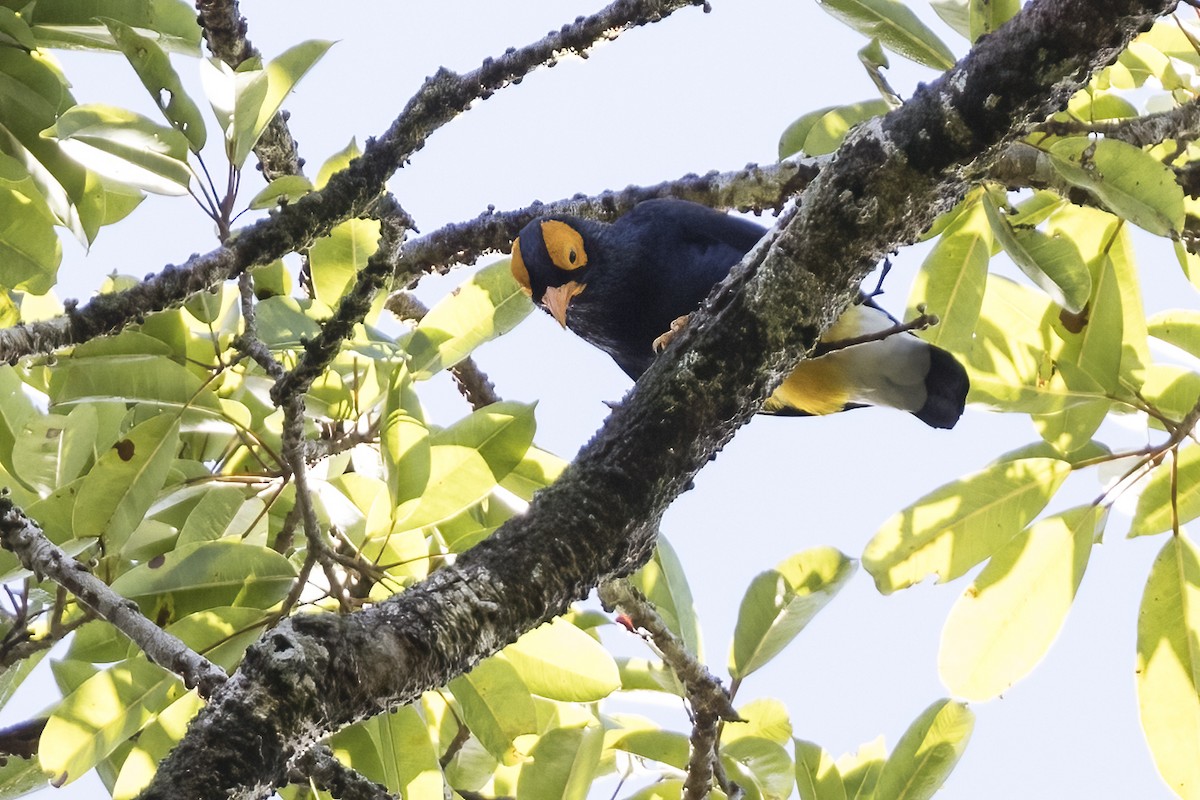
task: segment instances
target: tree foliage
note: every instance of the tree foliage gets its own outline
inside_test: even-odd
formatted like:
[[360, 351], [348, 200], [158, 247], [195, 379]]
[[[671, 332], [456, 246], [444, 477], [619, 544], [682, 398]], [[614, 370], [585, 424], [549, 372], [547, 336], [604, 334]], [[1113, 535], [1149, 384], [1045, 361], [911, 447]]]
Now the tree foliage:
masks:
[[[905, 153], [915, 184], [871, 186], [870, 202], [894, 213], [877, 242], [845, 241], [820, 310], [828, 322], [881, 253], [924, 232], [930, 248], [910, 293], [908, 310], [940, 319], [921, 335], [956, 354], [970, 371], [974, 407], [1029, 417], [1042, 440], [1006, 452], [896, 511], [865, 545], [860, 566], [886, 594], [926, 580], [968, 582], [946, 620], [937, 662], [949, 697], [931, 702], [890, 749], [878, 740], [838, 759], [810, 740], [778, 700], [735, 701], [743, 684], [787, 647], [855, 575], [859, 560], [817, 542], [758, 575], [746, 589], [729, 653], [727, 693], [700, 662], [700, 634], [686, 575], [666, 540], [655, 538], [653, 513], [625, 525], [632, 547], [612, 557], [542, 521], [544, 565], [515, 578], [532, 599], [520, 606], [486, 558], [526, 564], [514, 527], [563, 493], [565, 461], [536, 445], [536, 408], [497, 397], [471, 355], [532, 312], [503, 259], [485, 266], [430, 310], [399, 286], [497, 251], [545, 206], [497, 212], [405, 241], [412, 220], [382, 184], [444, 121], [558, 56], [695, 2], [620, 2], [463, 75], [435, 74], [380, 141], [328, 155], [312, 180], [302, 173], [280, 109], [331, 43], [304, 41], [268, 59], [251, 50], [234, 5], [200, 2], [200, 23], [180, 0], [136, 0], [98, 5], [71, 0], [0, 4], [0, 413], [1, 571], [11, 599], [0, 649], [0, 703], [9, 700], [54, 643], [70, 640], [52, 668], [61, 696], [44, 718], [0, 736], [11, 757], [0, 771], [4, 797], [97, 771], [114, 798], [166, 796], [153, 779], [160, 762], [188, 770], [209, 719], [238, 719], [243, 683], [277, 696], [276, 714], [306, 733], [280, 739], [278, 759], [243, 750], [238, 779], [209, 775], [214, 794], [431, 797], [585, 798], [598, 779], [634, 777], [628, 797], [727, 796], [897, 800], [930, 797], [947, 778], [969, 742], [975, 718], [965, 702], [994, 699], [1037, 667], [1062, 628], [1097, 543], [1121, 535], [1108, 527], [1118, 503], [1133, 510], [1128, 535], [1163, 537], [1141, 601], [1135, 659], [1141, 722], [1159, 773], [1179, 797], [1200, 797], [1200, 621], [1190, 603], [1200, 594], [1200, 561], [1184, 526], [1199, 515], [1200, 315], [1188, 307], [1146, 315], [1136, 237], [1171, 239], [1184, 276], [1200, 290], [1200, 213], [1195, 172], [1200, 29], [1181, 14], [1142, 27], [1168, 4], [1110, 4], [1097, 13], [1129, 45], [1075, 54], [1088, 69], [1063, 62], [998, 122], [959, 114], [961, 154]], [[898, 0], [823, 0], [821, 7], [871, 40], [860, 55], [882, 96], [806, 113], [780, 133], [780, 165], [562, 201], [553, 207], [608, 219], [653, 194], [687, 196], [723, 208], [781, 208], [805, 190], [772, 234], [784, 240], [845, 163], [871, 156], [868, 136], [904, 141], [906, 107], [881, 74], [890, 53], [971, 78], [973, 52], [956, 67], [951, 47]], [[144, 280], [115, 274], [93, 302], [64, 308], [55, 297], [64, 235], [88, 243], [139, 208], [146, 195], [189, 195], [217, 226], [218, 249]], [[96, 49], [126, 60], [148, 94], [140, 110], [75, 102], [51, 49]], [[1016, 15], [1046, 14], [1068, 4], [938, 0], [934, 10], [965, 42], [1020, 43]], [[330, 660], [331, 695], [269, 661], [271, 650], [311, 658], [294, 639], [368, 618], [380, 633]], [[427, 420], [427, 382], [450, 371], [472, 408], [445, 427]], [[691, 726], [630, 715], [616, 701], [634, 691], [687, 699]], [[728, 429], [695, 437], [697, 470], [767, 394], [770, 369], [761, 364]], [[622, 625], [651, 641], [650, 658], [624, 656], [612, 644], [623, 628], [584, 606], [565, 607], [595, 585]], [[608, 480], [579, 506], [597, 520], [633, 481], [614, 459]], [[1063, 500], [1059, 489], [1076, 475], [1102, 472], [1114, 476], [1091, 503]], [[464, 562], [497, 582], [455, 587], [479, 603], [459, 606], [438, 591], [462, 582]], [[653, 488], [663, 508], [688, 480], [686, 464]], [[190, 97], [177, 70], [199, 70], [205, 97]], [[268, 182], [243, 188], [253, 152]], [[769, 344], [812, 345], [767, 325]], [[641, 383], [652, 387], [676, 363], [665, 359]], [[399, 652], [394, 663], [368, 656], [371, 644]], [[1087, 21], [1057, 19], [1065, 40]], [[266, 212], [241, 229], [235, 223], [245, 210]]]

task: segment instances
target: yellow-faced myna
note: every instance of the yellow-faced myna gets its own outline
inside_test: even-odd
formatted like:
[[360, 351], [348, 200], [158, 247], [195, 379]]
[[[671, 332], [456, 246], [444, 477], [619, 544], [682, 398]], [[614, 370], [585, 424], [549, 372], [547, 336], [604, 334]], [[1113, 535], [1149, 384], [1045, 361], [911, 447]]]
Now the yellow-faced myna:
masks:
[[[512, 245], [512, 272], [523, 289], [556, 320], [610, 355], [627, 374], [637, 379], [655, 358], [653, 343], [679, 318], [692, 312], [766, 232], [756, 223], [678, 199], [645, 201], [612, 224], [565, 216], [542, 217], [526, 225]], [[857, 344], [803, 361], [766, 402], [763, 411], [776, 414], [824, 414], [862, 405], [883, 405], [909, 411], [931, 427], [952, 428], [962, 414], [968, 386], [966, 371], [950, 354], [905, 332]], [[850, 307], [827, 332], [824, 341], [833, 342], [878, 333], [893, 326], [895, 321], [867, 299]]]

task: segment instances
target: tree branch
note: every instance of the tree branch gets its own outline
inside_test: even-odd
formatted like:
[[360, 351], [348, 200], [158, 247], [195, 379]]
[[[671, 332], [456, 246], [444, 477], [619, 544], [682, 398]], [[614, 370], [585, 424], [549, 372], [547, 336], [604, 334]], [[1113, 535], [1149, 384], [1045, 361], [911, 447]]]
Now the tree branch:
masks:
[[318, 737], [443, 684], [583, 596], [600, 580], [629, 573], [650, 555], [659, 518], [667, 506], [741, 426], [859, 291], [859, 284], [881, 255], [912, 240], [965, 190], [967, 176], [985, 171], [995, 145], [1011, 140], [1063, 104], [1096, 68], [1112, 61], [1129, 40], [1174, 5], [1173, 0], [1036, 0], [933, 85], [921, 87], [906, 106], [852, 133], [835, 159], [711, 298], [692, 323], [641, 379], [558, 482], [536, 496], [528, 511], [421, 583], [374, 607], [352, 615], [312, 614], [291, 617], [249, 650], [239, 670], [194, 721], [185, 738], [162, 765], [143, 798], [260, 797], [285, 778], [286, 765]]
[[94, 576], [81, 564], [47, 539], [37, 525], [16, 508], [8, 498], [0, 496], [0, 544], [15, 553], [25, 567], [38, 575], [47, 577], [70, 592], [84, 605], [130, 638], [152, 662], [182, 677], [188, 688], [198, 687], [201, 696], [208, 697], [227, 679], [224, 671], [186, 646], [182, 641], [161, 629], [141, 613], [137, 605], [114, 592], [102, 581]]

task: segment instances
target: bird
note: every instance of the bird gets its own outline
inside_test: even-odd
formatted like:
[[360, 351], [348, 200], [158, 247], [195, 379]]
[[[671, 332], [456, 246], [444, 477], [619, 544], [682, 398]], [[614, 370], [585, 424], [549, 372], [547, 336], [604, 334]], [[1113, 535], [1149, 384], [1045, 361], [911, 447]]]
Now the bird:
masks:
[[[558, 322], [610, 356], [635, 381], [656, 358], [656, 342], [661, 345], [705, 299], [710, 292], [767, 232], [753, 221], [681, 199], [645, 200], [612, 223], [564, 215], [547, 215], [525, 224], [512, 244], [511, 271], [521, 290]], [[887, 335], [898, 323], [870, 298], [860, 293], [859, 301], [851, 305], [828, 330], [811, 357], [802, 361], [765, 402], [761, 412], [778, 415], [823, 415], [863, 406], [886, 406], [909, 412], [932, 428], [953, 428], [963, 413], [969, 382], [966, 371], [953, 355], [905, 331]], [[864, 338], [869, 340], [839, 348], [837, 343]]]

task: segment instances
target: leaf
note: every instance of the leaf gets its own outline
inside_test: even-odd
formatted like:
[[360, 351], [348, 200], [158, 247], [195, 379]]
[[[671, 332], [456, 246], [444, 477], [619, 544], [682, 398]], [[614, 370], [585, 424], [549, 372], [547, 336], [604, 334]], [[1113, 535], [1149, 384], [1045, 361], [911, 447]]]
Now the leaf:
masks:
[[738, 716], [744, 721], [736, 724], [724, 726], [721, 736], [721, 742], [730, 742], [746, 736], [753, 736], [770, 740], [785, 746], [792, 740], [793, 728], [786, 708], [782, 702], [769, 698], [759, 698], [743, 705], [737, 709]]
[[1155, 534], [1173, 529], [1176, 517], [1181, 525], [1200, 516], [1200, 446], [1192, 445], [1181, 447], [1174, 452], [1171, 459], [1160, 464], [1151, 471], [1149, 480], [1140, 494], [1128, 536], [1132, 537]]
[[179, 619], [192, 613], [222, 606], [234, 606], [265, 609], [282, 600], [292, 585], [296, 570], [285, 557], [270, 549], [228, 540], [186, 545], [150, 562], [136, 566], [113, 581], [112, 589], [123, 596], [138, 603], [147, 616], [161, 623], [166, 619]]
[[479, 410], [430, 438], [430, 472], [426, 489], [407, 514], [397, 510], [397, 525], [406, 528], [421, 527], [451, 518], [489, 494], [501, 479], [520, 463], [531, 443], [535, 427], [533, 406], [501, 401]]
[[158, 764], [183, 737], [189, 723], [205, 704], [194, 690], [180, 697], [156, 716], [137, 736], [136, 744], [124, 760], [112, 789], [112, 800], [132, 800], [149, 784], [156, 772]]
[[40, 46], [55, 48], [90, 50], [116, 50], [117, 46], [108, 28], [100, 22], [101, 17], [115, 19], [129, 26], [155, 32], [163, 46], [174, 52], [198, 56], [201, 33], [192, 4], [181, 0], [39, 0], [25, 9]]
[[155, 40], [140, 34], [129, 25], [113, 19], [102, 19], [116, 45], [126, 57], [157, 106], [172, 126], [186, 137], [193, 152], [200, 153], [206, 141], [206, 131], [203, 117], [198, 107], [186, 92], [166, 53]]
[[66, 697], [51, 715], [42, 734], [38, 757], [43, 770], [51, 774], [58, 786], [73, 781], [84, 774], [145, 725], [172, 700], [171, 693], [180, 689], [180, 680], [164, 670], [139, 657], [121, 662], [90, 677]]
[[532, 693], [560, 702], [593, 702], [604, 698], [620, 688], [620, 676], [614, 659], [601, 644], [574, 625], [561, 619], [556, 619], [526, 633], [502, 650], [503, 654]]
[[1184, 309], [1173, 309], [1153, 315], [1148, 321], [1148, 334], [1175, 346], [1200, 359], [1200, 313]]
[[448, 686], [461, 707], [463, 719], [470, 730], [490, 754], [502, 763], [511, 765], [520, 758], [513, 746], [513, 741], [517, 736], [537, 732], [536, 712], [532, 697], [513, 666], [503, 658], [493, 657], [481, 662], [468, 673], [452, 680]]
[[837, 766], [828, 752], [814, 743], [797, 739], [794, 744], [795, 752], [796, 783], [801, 800], [846, 800], [847, 793]]
[[540, 800], [544, 798], [562, 798], [566, 800], [586, 800], [598, 771], [604, 743], [604, 729], [599, 725], [587, 725], [582, 727], [552, 728], [541, 736], [530, 752], [531, 761], [522, 766], [517, 786], [516, 800]]
[[970, 41], [975, 42], [981, 36], [995, 31], [1005, 22], [1012, 18], [1020, 9], [1022, 0], [969, 0], [969, 21]]
[[1055, 141], [1047, 151], [1054, 168], [1065, 180], [1090, 192], [1117, 215], [1154, 234], [1168, 236], [1182, 230], [1184, 218], [1184, 196], [1172, 170], [1153, 156], [1139, 148], [1116, 139], [1093, 140], [1085, 137], [1072, 137]]
[[826, 107], [807, 113], [789, 125], [781, 136], [778, 148], [780, 160], [799, 153], [812, 156], [832, 153], [840, 146], [846, 135], [855, 125], [872, 118], [882, 115], [893, 109], [890, 103], [880, 98], [852, 104]]
[[820, 6], [837, 19], [869, 38], [877, 38], [885, 47], [911, 60], [940, 71], [947, 70], [955, 64], [955, 57], [946, 45], [906, 7], [895, 0], [818, 0]]
[[767, 663], [792, 641], [808, 623], [840, 590], [856, 569], [856, 562], [829, 546], [804, 551], [785, 560], [774, 569], [759, 574], [752, 581], [741, 603], [730, 655], [730, 674], [736, 680], [741, 680]]
[[13, 458], [13, 449], [25, 425], [35, 414], [33, 403], [23, 390], [20, 377], [11, 365], [0, 365], [0, 466], [10, 473], [14, 473]]
[[482, 269], [448, 296], [433, 307], [421, 321], [406, 344], [414, 381], [426, 380], [442, 370], [453, 366], [468, 356], [480, 345], [510, 331], [532, 311], [533, 306], [511, 274], [507, 258]]
[[223, 133], [226, 156], [231, 166], [240, 169], [257, 140], [254, 130], [268, 91], [268, 78], [258, 59], [247, 59], [236, 70], [214, 56], [201, 62], [201, 78], [205, 93]]
[[1103, 528], [1108, 511], [1098, 506], [1082, 506], [1045, 519], [1024, 530], [997, 552], [952, 608], [942, 633], [938, 667], [942, 681], [954, 695], [978, 702], [996, 697], [1030, 672], [1049, 650], [1064, 623], [1086, 569], [1093, 543]]
[[109, 553], [118, 553], [146, 514], [162, 487], [179, 446], [179, 420], [171, 414], [160, 414], [130, 430], [127, 435], [100, 456], [81, 484], [72, 522], [75, 537], [100, 537]]
[[[733, 780], [741, 784], [748, 779], [764, 800], [782, 800], [790, 796], [795, 782], [795, 769], [787, 750], [774, 741], [756, 737], [742, 737], [720, 747], [721, 761]], [[733, 778], [740, 774], [741, 779]]]
[[97, 420], [95, 408], [87, 410], [77, 409], [70, 415], [49, 414], [33, 416], [26, 424], [14, 445], [11, 459], [13, 474], [26, 486], [43, 496], [66, 485], [79, 476], [91, 456], [97, 433]]
[[258, 117], [252, 132], [252, 139], [246, 153], [252, 148], [294, 87], [325, 53], [333, 45], [333, 41], [317, 40], [307, 40], [291, 47], [267, 63], [265, 70], [267, 78], [267, 92], [259, 110]]
[[1136, 677], [1141, 724], [1157, 768], [1168, 785], [1180, 798], [1200, 797], [1200, 762], [1195, 755], [1200, 749], [1200, 652], [1197, 644], [1200, 633], [1200, 563], [1195, 545], [1183, 535], [1169, 538], [1155, 560], [1146, 584], [1138, 616]]
[[52, 222], [28, 195], [14, 189], [0, 188], [0, 287], [40, 294], [48, 292], [55, 282], [62, 255], [61, 243], [52, 226]]
[[249, 202], [249, 208], [256, 210], [261, 210], [274, 207], [285, 202], [293, 201], [312, 191], [314, 187], [308, 179], [301, 175], [283, 175], [273, 180]]
[[680, 770], [686, 769], [690, 750], [688, 737], [682, 734], [653, 727], [640, 729], [618, 729], [609, 731], [605, 743], [607, 748], [624, 751], [645, 759], [667, 765]]
[[1075, 313], [1082, 311], [1088, 300], [1091, 290], [1091, 276], [1077, 247], [1070, 238], [1048, 235], [1033, 228], [1011, 226], [989, 197], [984, 196], [984, 206], [997, 240], [1016, 265], [1056, 303]]
[[89, 169], [123, 184], [157, 194], [182, 195], [187, 193], [192, 174], [187, 162], [189, 144], [187, 138], [177, 130], [161, 126], [142, 116], [119, 108], [98, 104], [75, 106], [59, 117], [46, 133], [56, 139], [65, 153]]
[[923, 263], [914, 281], [908, 304], [907, 318], [915, 317], [917, 306], [922, 305], [939, 319], [939, 324], [922, 332], [921, 338], [940, 347], [954, 351], [969, 351], [977, 321], [982, 307], [993, 243], [992, 234], [981, 195], [969, 199], [954, 221], [947, 226]]
[[655, 552], [651, 560], [629, 578], [631, 583], [643, 593], [659, 613], [669, 630], [682, 639], [687, 650], [701, 660], [703, 653], [699, 624], [686, 574], [677, 554], [664, 536], [660, 535]]
[[515, 467], [500, 483], [501, 487], [528, 502], [535, 492], [552, 484], [566, 468], [567, 462], [561, 458], [535, 446], [531, 446], [520, 464]]
[[368, 258], [376, 249], [380, 236], [380, 223], [375, 220], [352, 219], [335, 226], [329, 234], [316, 240], [309, 250], [311, 271], [316, 299], [333, 307], [353, 284], [359, 272], [366, 266]]
[[888, 594], [916, 583], [935, 573], [941, 583], [958, 577], [993, 554], [1021, 531], [1043, 508], [1070, 472], [1070, 465], [1063, 461], [1047, 458], [1027, 458], [995, 463], [981, 471], [941, 487], [896, 514], [885, 523], [866, 546], [862, 562], [881, 592]]
[[973, 729], [974, 715], [964, 704], [944, 699], [933, 703], [910, 725], [887, 760], [879, 777], [874, 796], [875, 800], [925, 800], [933, 796], [953, 770], [966, 747]]

